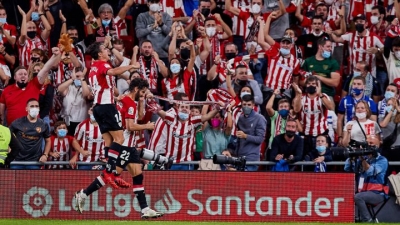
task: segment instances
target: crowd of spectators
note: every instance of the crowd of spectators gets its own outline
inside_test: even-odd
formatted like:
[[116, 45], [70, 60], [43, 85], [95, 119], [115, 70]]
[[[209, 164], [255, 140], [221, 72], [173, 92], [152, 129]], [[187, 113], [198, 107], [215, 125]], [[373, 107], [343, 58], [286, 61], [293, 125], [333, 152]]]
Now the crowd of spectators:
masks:
[[[327, 171], [325, 162], [332, 161], [331, 146], [358, 146], [372, 139], [381, 146], [382, 152], [390, 161], [400, 161], [400, 138], [393, 138], [393, 133], [400, 135], [398, 124], [400, 120], [399, 90], [400, 86], [400, 5], [398, 1], [354, 0], [146, 0], [95, 1], [91, 0], [32, 0], [29, 5], [24, 1], [4, 1], [0, 8], [0, 78], [1, 82], [0, 113], [2, 124], [9, 127], [23, 145], [23, 150], [15, 159], [19, 161], [69, 161], [70, 165], [45, 167], [49, 169], [76, 168], [76, 161], [87, 162], [105, 161], [103, 141], [97, 123], [92, 114], [93, 96], [89, 74], [93, 62], [91, 48], [94, 43], [100, 43], [110, 56], [110, 66], [140, 65], [140, 69], [127, 71], [115, 77], [115, 103], [121, 106], [121, 99], [127, 94], [130, 81], [137, 78], [148, 80], [149, 90], [144, 97], [134, 99], [138, 106], [137, 122], [142, 127], [134, 129], [137, 148], [147, 148], [168, 157], [174, 157], [174, 163], [197, 160], [201, 170], [221, 169], [220, 165], [214, 165], [211, 160], [214, 154], [241, 157], [245, 156], [248, 161], [273, 161], [277, 163], [271, 171], [291, 171], [290, 163], [300, 161], [314, 161], [316, 173]], [[148, 102], [156, 99], [164, 110], [155, 110]], [[191, 170], [194, 166], [174, 165], [176, 170]], [[14, 169], [37, 169], [41, 167], [14, 165]], [[79, 166], [79, 169], [100, 169], [100, 166]], [[247, 166], [248, 171], [259, 170], [258, 166]], [[219, 102], [219, 105], [207, 105], [209, 101]], [[158, 96], [172, 100], [161, 101]], [[180, 101], [191, 101], [187, 105]], [[230, 169], [229, 164], [222, 167]]]

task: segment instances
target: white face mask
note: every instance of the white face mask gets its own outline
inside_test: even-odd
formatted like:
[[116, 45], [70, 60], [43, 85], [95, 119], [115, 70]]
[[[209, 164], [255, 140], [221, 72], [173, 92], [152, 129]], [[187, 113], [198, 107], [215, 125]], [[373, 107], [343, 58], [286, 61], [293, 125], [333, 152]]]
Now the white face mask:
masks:
[[207, 27], [206, 30], [206, 32], [209, 37], [213, 37], [214, 36], [216, 32], [216, 28], [214, 27]]
[[161, 11], [160, 10], [159, 4], [155, 3], [152, 4], [151, 3], [149, 7], [150, 11], [155, 12]]
[[29, 115], [33, 118], [37, 118], [37, 117], [39, 114], [39, 108], [30, 108], [29, 111]]
[[379, 21], [379, 17], [377, 16], [371, 16], [370, 19], [371, 19], [371, 23], [374, 25], [378, 23]]
[[326, 5], [332, 5], [334, 1], [335, 0], [326, 0], [324, 1]]
[[362, 112], [364, 113], [356, 113], [356, 117], [359, 119], [365, 119], [366, 117], [366, 112]]
[[394, 52], [395, 57], [399, 60], [400, 60], [400, 51], [395, 51], [397, 52]]
[[261, 11], [261, 9], [260, 5], [256, 4], [254, 4], [253, 6], [252, 4], [251, 12], [257, 14]]
[[322, 35], [323, 33], [321, 30], [318, 35], [313, 29], [312, 34], [317, 37], [318, 37]]

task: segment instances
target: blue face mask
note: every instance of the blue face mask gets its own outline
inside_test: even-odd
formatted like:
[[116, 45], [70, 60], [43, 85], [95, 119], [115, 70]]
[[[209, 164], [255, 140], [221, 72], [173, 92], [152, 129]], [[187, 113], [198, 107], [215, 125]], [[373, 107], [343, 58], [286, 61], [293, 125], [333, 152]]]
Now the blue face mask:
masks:
[[94, 118], [93, 114], [90, 115], [90, 120], [92, 121], [96, 121], [95, 116]]
[[32, 21], [38, 21], [40, 18], [39, 13], [37, 12], [32, 12], [31, 17]]
[[352, 94], [356, 95], [360, 95], [363, 91], [363, 89], [353, 88], [352, 90]]
[[316, 150], [320, 153], [324, 152], [326, 150], [326, 146], [316, 146]]
[[102, 25], [105, 26], [109, 26], [109, 25], [111, 21], [112, 20], [102, 20]]
[[361, 76], [361, 72], [359, 71], [353, 71], [353, 77], [356, 77]]
[[322, 57], [326, 59], [329, 58], [330, 58], [331, 54], [331, 52], [330, 51], [326, 51], [324, 50], [322, 54]]
[[65, 137], [67, 134], [67, 130], [65, 129], [59, 129], [57, 132], [58, 136], [61, 137]]
[[178, 115], [181, 120], [187, 120], [189, 118], [189, 114], [188, 113], [178, 112]]
[[180, 64], [171, 64], [170, 67], [172, 73], [179, 73], [181, 69], [181, 68]]
[[278, 111], [279, 115], [283, 117], [287, 117], [289, 113], [289, 110], [285, 109], [282, 109]]
[[290, 54], [290, 50], [289, 49], [281, 48], [280, 49], [280, 53], [284, 56], [285, 56], [289, 54]]
[[386, 91], [384, 96], [386, 100], [390, 100], [388, 99], [393, 98], [395, 97], [395, 93], [394, 93], [390, 91]]
[[7, 22], [7, 18], [0, 18], [0, 23], [5, 24]]
[[242, 98], [246, 95], [251, 95], [251, 93], [247, 92], [241, 92], [240, 97]]
[[386, 106], [385, 110], [387, 110], [385, 111], [389, 113], [393, 108], [392, 105], [388, 105], [389, 106]]
[[244, 115], [246, 115], [247, 116], [251, 113], [253, 109], [249, 107], [244, 107], [242, 108]]
[[76, 87], [81, 87], [82, 84], [81, 81], [82, 80], [76, 79], [75, 78], [74, 83]]

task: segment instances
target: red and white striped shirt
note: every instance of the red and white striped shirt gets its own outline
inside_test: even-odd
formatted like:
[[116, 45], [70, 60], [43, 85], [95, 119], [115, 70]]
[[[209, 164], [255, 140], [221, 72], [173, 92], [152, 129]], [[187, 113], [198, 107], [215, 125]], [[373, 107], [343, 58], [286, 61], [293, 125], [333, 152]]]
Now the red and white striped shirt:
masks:
[[[7, 32], [11, 37], [16, 38], [18, 34], [17, 33], [16, 27], [15, 26], [11, 24], [6, 23], [4, 24], [3, 25], [3, 32]], [[4, 43], [8, 43], [8, 40], [4, 34], [2, 37], [3, 44]]]
[[163, 94], [167, 96], [170, 99], [174, 99], [174, 97], [178, 92], [182, 92], [188, 95], [189, 96], [189, 100], [193, 100], [194, 94], [191, 89], [193, 81], [194, 81], [195, 77], [194, 78], [194, 73], [187, 70], [185, 70], [183, 74], [183, 79], [179, 85], [179, 76], [176, 76], [172, 78], [164, 78], [162, 81], [162, 86]]
[[54, 80], [54, 85], [57, 86], [67, 80], [68, 80], [72, 77], [72, 73], [74, 68], [74, 66], [72, 63], [66, 64], [64, 64], [61, 60], [58, 65], [58, 69], [56, 73], [56, 76]]
[[[59, 139], [56, 135], [52, 135], [50, 138], [51, 142], [51, 147], [50, 152], [56, 153], [57, 151], [61, 157], [57, 158], [49, 157], [49, 161], [54, 161], [65, 162], [70, 160], [72, 151], [72, 143], [74, 138], [71, 136], [67, 136], [64, 138]], [[69, 168], [69, 166], [67, 165], [50, 165], [46, 168], [51, 169], [56, 169]]]
[[280, 51], [280, 43], [276, 42], [275, 43], [265, 54], [268, 56], [268, 72], [264, 82], [265, 86], [274, 90], [279, 89], [289, 89], [290, 85], [292, 81], [292, 76], [294, 73], [296, 76], [299, 72], [300, 66], [299, 60], [291, 54], [289, 58], [285, 58], [281, 56]]
[[[224, 83], [226, 80], [226, 73], [227, 63], [225, 60], [221, 60], [221, 63], [217, 66], [216, 73], [218, 73], [218, 76], [220, 84]], [[235, 69], [238, 65], [242, 65], [246, 66], [247, 70], [247, 75], [251, 76], [253, 75], [247, 63], [246, 62], [241, 60], [241, 57], [236, 57], [234, 62], [233, 65], [232, 69]], [[236, 60], [237, 59], [239, 60]]]
[[375, 34], [367, 30], [365, 36], [361, 37], [358, 34], [358, 32], [349, 32], [341, 36], [343, 40], [349, 42], [350, 62], [351, 65], [355, 66], [357, 62], [366, 61], [368, 65], [371, 65], [371, 74], [376, 78], [376, 58], [375, 54], [368, 54], [367, 51], [368, 49], [373, 47], [382, 48], [384, 47], [382, 40]]
[[104, 61], [96, 60], [91, 65], [89, 76], [89, 80], [91, 88], [94, 93], [94, 104], [114, 104], [114, 97], [115, 79], [113, 76], [107, 75], [107, 71], [112, 68], [110, 64]]
[[75, 132], [75, 138], [84, 151], [89, 151], [91, 156], [85, 157], [80, 154], [79, 157], [79, 161], [88, 162], [93, 162], [98, 161], [101, 156], [104, 156], [104, 150], [103, 152], [104, 142], [100, 129], [96, 123], [91, 123], [90, 119], [86, 119], [79, 124], [78, 125]]
[[184, 122], [180, 122], [177, 117], [177, 116], [172, 113], [167, 113], [164, 120], [167, 125], [167, 132], [166, 153], [166, 157], [170, 157], [174, 156], [175, 158], [174, 162], [188, 161], [192, 161], [192, 154], [195, 150], [195, 140], [196, 128], [202, 125], [201, 116], [190, 116], [188, 120]]
[[31, 51], [36, 48], [44, 50], [46, 50], [46, 44], [37, 36], [33, 39], [26, 38], [25, 42], [22, 46], [18, 41], [18, 45], [19, 55], [20, 65], [21, 65], [27, 68], [29, 67], [30, 59], [31, 55]]
[[[166, 146], [167, 134], [168, 130], [166, 124], [162, 118], [158, 118], [155, 124], [155, 128], [152, 133], [149, 143], [148, 148], [158, 154], [165, 154], [166, 150]], [[177, 111], [173, 106], [171, 109], [167, 111], [168, 114], [176, 116], [177, 115]]]
[[[301, 99], [301, 103], [302, 107], [300, 113], [300, 121], [303, 126], [303, 130], [305, 135], [313, 136], [314, 137], [323, 133], [328, 129], [327, 122], [327, 117], [328, 111], [322, 102], [321, 97], [317, 96], [313, 99], [309, 98], [307, 94], [303, 94]], [[329, 100], [328, 95], [324, 94], [325, 98]]]
[[133, 119], [135, 124], [137, 123], [138, 118], [137, 103], [130, 98], [129, 96], [125, 96], [119, 103], [117, 106], [122, 118], [122, 122], [124, 129], [124, 141], [123, 146], [133, 147], [138, 148], [145, 148], [145, 142], [143, 134], [143, 132], [139, 131], [129, 131], [126, 127], [127, 119]]
[[185, 17], [186, 15], [184, 8], [183, 0], [161, 0], [162, 6], [162, 11], [168, 13], [171, 17], [172, 18]]
[[126, 25], [125, 20], [123, 20], [118, 16], [114, 18], [112, 18], [110, 23], [108, 27], [107, 25], [106, 27], [101, 24], [99, 24], [99, 28], [94, 31], [94, 34], [96, 38], [96, 42], [104, 42], [106, 36], [115, 36], [118, 38], [126, 32]]
[[[144, 56], [140, 56], [138, 60], [140, 66], [140, 70], [143, 77], [148, 81], [149, 85], [149, 89], [155, 93], [155, 92], [157, 89], [157, 82], [159, 71], [159, 69], [156, 60], [152, 57], [149, 63], [144, 59]], [[148, 63], [150, 66], [149, 68], [147, 65]]]
[[[233, 35], [236, 35], [245, 37], [246, 33], [246, 20], [240, 20], [238, 16], [231, 14], [232, 19], [232, 29]], [[250, 11], [249, 1], [245, 0], [234, 0], [232, 3], [233, 7], [236, 8], [240, 9], [241, 11], [248, 12]], [[232, 13], [227, 12], [230, 14]], [[224, 14], [226, 12], [225, 10]]]

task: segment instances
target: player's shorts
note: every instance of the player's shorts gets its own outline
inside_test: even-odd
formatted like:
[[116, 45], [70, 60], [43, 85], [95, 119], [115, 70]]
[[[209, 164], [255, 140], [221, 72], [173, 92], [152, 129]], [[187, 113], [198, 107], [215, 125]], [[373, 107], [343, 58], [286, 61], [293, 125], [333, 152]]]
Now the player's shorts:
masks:
[[115, 131], [122, 130], [122, 124], [121, 117], [119, 112], [114, 104], [108, 104], [100, 105], [98, 104], [94, 106], [93, 111], [93, 115], [95, 118], [98, 124], [100, 130], [102, 134], [106, 133], [110, 131]]
[[140, 151], [138, 150], [134, 147], [130, 147], [122, 146], [119, 156], [117, 160], [117, 166], [119, 166], [123, 168], [129, 164], [130, 163], [141, 164]]

